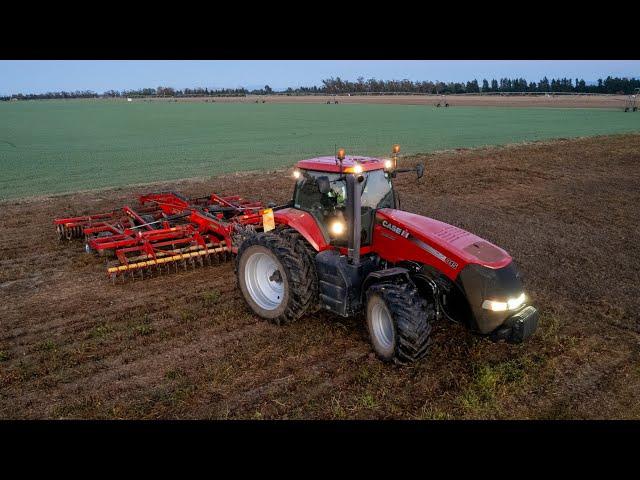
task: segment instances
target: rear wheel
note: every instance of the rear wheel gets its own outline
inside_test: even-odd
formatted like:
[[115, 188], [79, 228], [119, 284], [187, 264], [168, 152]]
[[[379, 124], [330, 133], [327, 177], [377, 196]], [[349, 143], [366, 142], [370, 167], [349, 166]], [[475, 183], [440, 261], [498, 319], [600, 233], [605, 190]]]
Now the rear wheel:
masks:
[[435, 309], [421, 296], [413, 284], [403, 283], [401, 284], [380, 284], [370, 287], [367, 292], [367, 306], [366, 310], [367, 324], [371, 341], [375, 352], [381, 360], [392, 361], [402, 364], [419, 360], [425, 356], [429, 348], [432, 325], [435, 318]]
[[317, 292], [317, 279], [314, 265], [295, 234], [285, 231], [281, 233], [260, 233], [245, 240], [240, 247], [236, 259], [236, 272], [239, 285], [248, 306], [258, 315], [279, 325], [297, 320], [312, 308]]

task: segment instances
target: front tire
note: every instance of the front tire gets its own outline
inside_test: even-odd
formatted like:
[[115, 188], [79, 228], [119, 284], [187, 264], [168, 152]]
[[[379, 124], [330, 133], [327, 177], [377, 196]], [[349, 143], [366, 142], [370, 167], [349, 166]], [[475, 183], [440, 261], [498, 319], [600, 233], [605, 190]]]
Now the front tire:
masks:
[[314, 265], [309, 256], [303, 254], [299, 239], [293, 235], [268, 232], [252, 236], [243, 242], [239, 249], [236, 259], [236, 270], [238, 282], [247, 305], [258, 315], [279, 325], [289, 323], [298, 319], [310, 310], [314, 302], [314, 293], [317, 293], [317, 278]]
[[435, 315], [435, 308], [425, 300], [411, 283], [400, 284], [380, 284], [371, 286], [367, 292], [367, 306], [366, 311], [367, 325], [372, 345], [377, 356], [385, 361], [393, 361], [400, 364], [404, 364], [416, 361], [424, 357], [427, 353], [431, 343], [430, 336]]

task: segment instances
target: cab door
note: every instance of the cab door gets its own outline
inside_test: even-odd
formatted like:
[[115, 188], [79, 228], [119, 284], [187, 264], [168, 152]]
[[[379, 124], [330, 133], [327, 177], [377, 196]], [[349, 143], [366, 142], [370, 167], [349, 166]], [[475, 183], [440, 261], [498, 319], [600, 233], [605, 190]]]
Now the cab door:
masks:
[[383, 170], [369, 171], [362, 187], [361, 206], [361, 224], [362, 228], [361, 239], [361, 246], [370, 246], [373, 242], [373, 229], [375, 222], [376, 211], [381, 208], [396, 208], [396, 200], [390, 175]]

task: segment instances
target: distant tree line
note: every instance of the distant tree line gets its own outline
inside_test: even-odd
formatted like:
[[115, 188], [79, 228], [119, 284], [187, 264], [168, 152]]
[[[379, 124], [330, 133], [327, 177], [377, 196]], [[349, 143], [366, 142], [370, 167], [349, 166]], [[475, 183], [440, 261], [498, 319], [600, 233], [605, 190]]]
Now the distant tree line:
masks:
[[171, 87], [144, 88], [140, 89], [124, 90], [120, 91], [116, 90], [108, 90], [101, 94], [92, 91], [54, 92], [50, 92], [34, 94], [17, 94], [9, 96], [0, 96], [0, 100], [7, 101], [13, 99], [21, 100], [52, 99], [91, 98], [117, 98], [140, 97], [173, 97], [206, 96], [245, 96], [249, 94], [261, 95], [273, 93], [273, 91], [268, 85], [263, 88], [250, 91], [244, 88], [228, 89], [189, 88], [181, 89], [175, 89]]
[[38, 94], [22, 94], [0, 97], [4, 101], [15, 99], [20, 100], [43, 99], [145, 97], [181, 97], [200, 96], [204, 97], [227, 96], [265, 95], [275, 93], [290, 95], [321, 94], [339, 95], [344, 94], [365, 94], [370, 93], [379, 94], [404, 93], [427, 94], [501, 93], [581, 93], [604, 94], [630, 94], [640, 87], [640, 79], [630, 78], [608, 77], [604, 79], [598, 79], [597, 84], [587, 85], [584, 79], [555, 78], [550, 80], [546, 77], [537, 82], [529, 82], [522, 78], [484, 79], [480, 82], [473, 80], [465, 82], [453, 82], [397, 80], [383, 80], [359, 78], [355, 81], [343, 80], [339, 77], [322, 80], [322, 86], [290, 88], [276, 93], [268, 84], [260, 89], [249, 90], [245, 88], [225, 89], [194, 88], [176, 89], [169, 87], [145, 88], [134, 90], [108, 90], [101, 94], [89, 90], [68, 92], [50, 92]]
[[61, 99], [84, 98], [97, 98], [101, 96], [95, 92], [88, 90], [81, 91], [74, 91], [68, 92], [64, 91], [56, 92], [49, 92], [42, 94], [23, 94], [21, 93], [9, 96], [0, 97], [0, 100], [9, 100], [13, 98], [20, 100], [43, 99]]
[[323, 85], [318, 91], [322, 93], [334, 94], [357, 93], [401, 93], [436, 94], [489, 93], [552, 93], [556, 92], [569, 93], [632, 94], [636, 88], [640, 88], [640, 79], [632, 78], [616, 78], [609, 76], [605, 79], [599, 79], [595, 85], [587, 85], [584, 79], [577, 79], [562, 78], [549, 80], [546, 76], [538, 82], [528, 82], [523, 78], [505, 78], [488, 80], [484, 78], [480, 84], [477, 80], [462, 82], [444, 82], [397, 80], [383, 80], [358, 78], [355, 82], [334, 78], [322, 80]]

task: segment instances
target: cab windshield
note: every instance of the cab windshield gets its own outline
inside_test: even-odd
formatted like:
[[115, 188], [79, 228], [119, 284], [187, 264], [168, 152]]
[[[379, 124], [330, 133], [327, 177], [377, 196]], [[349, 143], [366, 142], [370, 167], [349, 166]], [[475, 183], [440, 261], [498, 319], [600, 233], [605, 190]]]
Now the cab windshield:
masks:
[[[329, 226], [335, 221], [346, 222], [346, 198], [347, 192], [345, 178], [340, 178], [340, 174], [305, 170], [301, 170], [301, 175], [296, 184], [294, 196], [294, 207], [311, 213], [325, 229], [333, 239]], [[363, 173], [361, 201], [362, 223], [363, 231], [362, 244], [367, 244], [369, 240], [371, 227], [375, 210], [381, 208], [395, 208], [395, 202], [391, 180], [388, 174], [381, 169]], [[330, 187], [327, 193], [321, 193], [317, 181], [323, 177], [328, 181]]]

